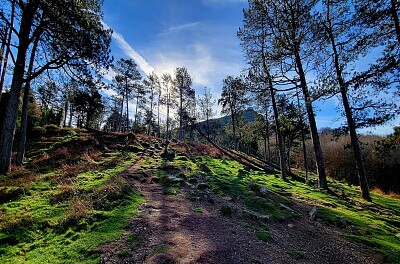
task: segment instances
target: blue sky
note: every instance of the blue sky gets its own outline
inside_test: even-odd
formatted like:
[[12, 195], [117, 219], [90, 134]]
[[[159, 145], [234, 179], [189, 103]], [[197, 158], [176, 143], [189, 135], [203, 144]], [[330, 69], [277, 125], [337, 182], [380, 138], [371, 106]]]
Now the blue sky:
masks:
[[[105, 0], [103, 7], [105, 24], [114, 30], [113, 39], [111, 49], [115, 60], [131, 57], [136, 61], [143, 73], [149, 73], [154, 70], [158, 75], [167, 72], [172, 74], [175, 68], [185, 66], [192, 77], [197, 94], [203, 93], [203, 86], [209, 87], [216, 100], [220, 96], [222, 87], [222, 80], [228, 75], [237, 76], [246, 65], [239, 40], [236, 35], [237, 29], [242, 26], [242, 9], [247, 6], [247, 0]], [[318, 127], [338, 127], [343, 120], [338, 120], [337, 108], [338, 100], [318, 101], [315, 105]], [[371, 131], [375, 134], [386, 134], [391, 133], [393, 124], [399, 124], [399, 119], [383, 127]], [[215, 107], [220, 115], [220, 106]], [[370, 130], [362, 130], [361, 132], [365, 133]]]

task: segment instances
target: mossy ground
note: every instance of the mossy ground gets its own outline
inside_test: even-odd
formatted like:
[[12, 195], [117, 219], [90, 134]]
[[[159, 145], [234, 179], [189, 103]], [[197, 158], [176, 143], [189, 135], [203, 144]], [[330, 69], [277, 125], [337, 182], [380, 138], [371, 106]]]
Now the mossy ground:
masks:
[[[284, 219], [291, 216], [289, 212], [281, 209], [277, 204], [282, 203], [288, 205], [295, 201], [312, 206], [316, 205], [318, 209], [318, 217], [329, 224], [344, 228], [343, 224], [339, 219], [342, 215], [345, 219], [347, 227], [350, 231], [348, 237], [353, 240], [370, 246], [380, 251], [388, 263], [400, 263], [400, 200], [377, 193], [372, 193], [372, 203], [362, 200], [359, 188], [341, 182], [329, 181], [330, 190], [320, 190], [311, 185], [289, 180], [285, 181], [277, 175], [266, 174], [259, 171], [248, 170], [240, 164], [234, 161], [209, 158], [203, 158], [203, 162], [210, 168], [209, 179], [214, 191], [221, 194], [227, 194], [233, 197], [241, 197], [249, 208], [272, 216], [276, 219]], [[249, 183], [263, 186], [272, 191], [267, 197], [259, 197], [249, 190]], [[259, 236], [263, 237], [263, 231], [258, 231]]]
[[[0, 263], [100, 263], [100, 256], [98, 249], [99, 245], [112, 241], [121, 237], [125, 228], [129, 225], [129, 219], [136, 214], [137, 206], [143, 202], [139, 194], [119, 174], [135, 160], [135, 155], [115, 151], [93, 155], [93, 159], [90, 158], [91, 153], [87, 153], [86, 159], [79, 158], [64, 168], [48, 166], [44, 173], [21, 168], [16, 169], [10, 174], [2, 177], [0, 189], [3, 193], [11, 193], [16, 190], [23, 189], [23, 193], [15, 196], [10, 195], [7, 200], [0, 204]], [[60, 141], [45, 149], [34, 151], [31, 161], [41, 153], [47, 152], [50, 161], [53, 153], [58, 151], [71, 141], [70, 137], [60, 139]], [[44, 167], [35, 167], [40, 171]]]
[[[28, 165], [24, 168], [15, 169], [9, 176], [2, 176], [0, 187], [0, 263], [100, 263], [100, 257], [98, 248], [101, 244], [113, 241], [121, 237], [131, 218], [136, 214], [138, 205], [144, 201], [140, 196], [124, 178], [120, 176], [122, 171], [137, 160], [136, 154], [123, 151], [111, 150], [100, 151], [92, 148], [85, 152], [85, 147], [81, 148], [79, 157], [74, 156], [71, 148], [97, 142], [89, 135], [72, 132], [67, 135], [30, 152]], [[359, 189], [340, 182], [330, 182], [330, 191], [320, 190], [311, 185], [289, 180], [284, 182], [279, 176], [251, 170], [237, 162], [205, 156], [191, 157], [178, 153], [173, 159], [167, 160], [155, 157], [147, 157], [141, 164], [142, 170], [152, 169], [154, 181], [158, 180], [165, 188], [165, 194], [175, 195], [184, 184], [209, 189], [215, 193], [234, 200], [241, 200], [248, 209], [263, 215], [267, 215], [275, 222], [299, 217], [296, 213], [287, 209], [300, 202], [305, 205], [318, 207], [318, 217], [328, 224], [346, 228], [349, 239], [368, 245], [380, 251], [388, 263], [400, 263], [400, 200], [376, 193], [372, 193], [373, 203], [361, 201]], [[260, 240], [271, 242], [267, 224], [256, 221], [249, 226]], [[221, 213], [228, 217], [234, 217], [231, 208], [227, 207]], [[136, 237], [132, 236], [127, 238], [130, 244], [136, 244]], [[129, 253], [123, 248], [118, 254], [122, 257]], [[341, 216], [346, 219], [346, 227], [337, 218]], [[193, 212], [201, 213], [203, 209], [195, 207]], [[266, 192], [260, 193], [261, 186], [266, 187]], [[164, 252], [156, 248], [153, 253]], [[295, 254], [301, 257], [301, 252]]]

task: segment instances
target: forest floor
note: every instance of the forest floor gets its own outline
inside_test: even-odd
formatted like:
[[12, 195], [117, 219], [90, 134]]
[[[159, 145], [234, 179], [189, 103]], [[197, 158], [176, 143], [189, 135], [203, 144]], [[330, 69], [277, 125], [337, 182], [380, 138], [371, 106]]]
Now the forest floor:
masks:
[[330, 191], [318, 190], [312, 182], [306, 184], [293, 180], [284, 181], [278, 175], [251, 169], [247, 166], [232, 160], [208, 145], [173, 141], [167, 147], [161, 139], [131, 134], [115, 134], [51, 128], [47, 132], [31, 142], [27, 152], [27, 163], [22, 167], [15, 167], [9, 175], [0, 176], [0, 263], [248, 263], [400, 263], [400, 199], [372, 192], [373, 203], [360, 200], [360, 189], [340, 182], [329, 181]]
[[[160, 168], [154, 165], [142, 171], [142, 164], [147, 158], [142, 158], [123, 172], [125, 178], [130, 178], [140, 173], [147, 176], [141, 178], [135, 177], [135, 186], [146, 202], [140, 206], [141, 216], [132, 218], [130, 226], [121, 239], [105, 245], [101, 247], [103, 263], [241, 263], [382, 263], [382, 258], [376, 251], [345, 239], [348, 230], [342, 229], [313, 220], [309, 220], [309, 205], [298, 203], [293, 204], [290, 209], [297, 213], [297, 217], [282, 221], [274, 221], [269, 217], [248, 210], [241, 199], [234, 199], [215, 194], [206, 189], [198, 190], [192, 185], [180, 182], [179, 192], [167, 193], [162, 183], [152, 181], [153, 172]], [[267, 225], [269, 230], [264, 235], [255, 229], [260, 224]], [[190, 199], [190, 194], [196, 193], [195, 199]], [[132, 237], [136, 238], [133, 244], [128, 240]], [[224, 214], [223, 209], [233, 212]]]

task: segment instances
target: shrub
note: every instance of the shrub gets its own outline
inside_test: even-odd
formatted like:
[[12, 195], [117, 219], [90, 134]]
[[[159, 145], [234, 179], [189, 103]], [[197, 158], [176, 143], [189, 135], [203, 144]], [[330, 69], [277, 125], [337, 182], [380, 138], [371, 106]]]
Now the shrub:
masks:
[[33, 128], [31, 134], [30, 132], [31, 137], [41, 137], [46, 133], [46, 129], [43, 127], [38, 126]]
[[56, 125], [52, 124], [48, 124], [50, 125], [45, 125], [44, 128], [45, 128], [47, 132], [51, 132], [56, 133], [60, 132], [60, 127]]
[[89, 215], [90, 210], [92, 210], [93, 206], [92, 201], [87, 198], [74, 198], [71, 202], [67, 212], [67, 219], [70, 220], [78, 220], [83, 218], [87, 218]]

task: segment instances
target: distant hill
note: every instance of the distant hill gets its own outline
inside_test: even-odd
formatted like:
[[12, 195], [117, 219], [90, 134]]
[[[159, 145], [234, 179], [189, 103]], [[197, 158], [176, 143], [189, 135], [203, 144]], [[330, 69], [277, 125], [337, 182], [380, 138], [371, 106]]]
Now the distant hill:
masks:
[[[244, 117], [248, 122], [252, 123], [255, 121], [255, 117], [260, 114], [256, 112], [252, 107], [245, 109], [243, 113]], [[226, 126], [231, 119], [231, 115], [226, 115], [228, 116], [219, 117], [221, 118], [210, 119], [211, 122], [218, 123], [223, 127]], [[206, 122], [207, 121], [203, 121], [198, 123], [199, 126], [205, 126]]]

